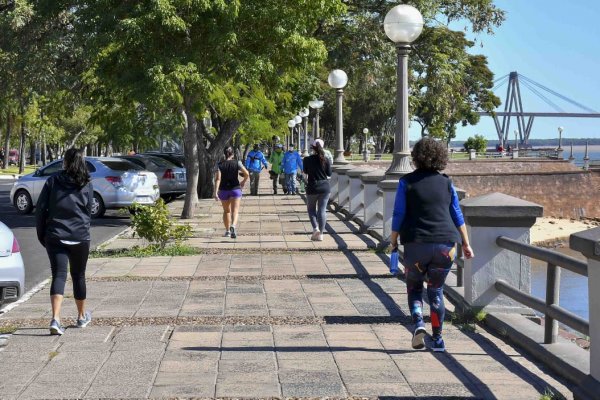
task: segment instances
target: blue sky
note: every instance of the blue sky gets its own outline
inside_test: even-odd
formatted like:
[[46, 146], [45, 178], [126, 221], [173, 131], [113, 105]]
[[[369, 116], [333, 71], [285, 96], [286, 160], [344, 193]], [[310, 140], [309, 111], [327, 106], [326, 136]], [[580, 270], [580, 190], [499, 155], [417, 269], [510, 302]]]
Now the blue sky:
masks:
[[[491, 35], [477, 35], [478, 45], [470, 52], [487, 55], [490, 68], [498, 78], [512, 71], [516, 71], [545, 86], [592, 109], [600, 111], [600, 0], [495, 0], [496, 5], [507, 12], [506, 22]], [[600, 138], [600, 119], [550, 118], [537, 118], [534, 123], [531, 138], [554, 138], [558, 136], [557, 129], [559, 125], [564, 127], [563, 137], [567, 139], [584, 137]], [[457, 127], [457, 139], [462, 140], [475, 134], [482, 134], [489, 139], [497, 139], [492, 118], [483, 117], [476, 127]], [[552, 108], [521, 85], [524, 111], [554, 112]], [[582, 111], [548, 94], [550, 99], [566, 111], [575, 112]], [[495, 93], [504, 101], [506, 94], [506, 84]], [[410, 133], [410, 139], [416, 139], [420, 136], [414, 126]], [[515, 126], [517, 120], [513, 119], [510, 126]]]

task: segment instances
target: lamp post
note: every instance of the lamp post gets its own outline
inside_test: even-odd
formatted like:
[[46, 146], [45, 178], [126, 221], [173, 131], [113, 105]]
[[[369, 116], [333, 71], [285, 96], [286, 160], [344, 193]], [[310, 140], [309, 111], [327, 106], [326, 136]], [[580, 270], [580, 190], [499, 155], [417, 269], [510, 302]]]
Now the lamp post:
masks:
[[344, 164], [348, 162], [344, 159], [343, 137], [343, 112], [342, 108], [343, 94], [343, 89], [346, 85], [348, 81], [347, 74], [341, 70], [338, 69], [331, 71], [328, 77], [328, 82], [331, 87], [335, 89], [337, 94], [336, 99], [336, 146], [334, 160], [334, 164]]
[[365, 162], [369, 161], [368, 141], [368, 136], [369, 130], [368, 128], [364, 128], [363, 130], [364, 138], [364, 144], [363, 159]]
[[517, 130], [514, 131], [515, 137], [515, 146], [513, 150], [513, 159], [518, 158], [519, 158], [519, 150], [518, 141], [519, 131]]
[[561, 126], [558, 127], [559, 137], [559, 141], [557, 151], [557, 158], [561, 160], [563, 159], [562, 139], [562, 133], [564, 130], [565, 129]]
[[408, 56], [411, 50], [410, 44], [418, 38], [422, 31], [424, 23], [421, 13], [415, 8], [409, 5], [401, 4], [392, 8], [387, 14], [384, 20], [384, 30], [389, 39], [396, 43], [398, 57], [397, 70], [397, 89], [396, 122], [393, 161], [386, 174], [395, 176], [404, 175], [412, 171], [410, 163], [410, 154], [408, 132], [409, 119], [408, 106]]
[[302, 121], [302, 117], [300, 115], [296, 115], [294, 118], [294, 121], [296, 125], [296, 129], [298, 137], [298, 141], [297, 142], [296, 147], [299, 152], [301, 152], [300, 146], [301, 142], [302, 127], [301, 125]]
[[306, 108], [302, 110], [301, 110], [299, 114], [300, 117], [302, 117], [302, 125], [304, 141], [302, 151], [302, 156], [304, 157], [308, 156], [308, 120], [309, 110], [310, 109]]
[[319, 120], [319, 116], [320, 110], [323, 106], [324, 105], [324, 101], [315, 99], [315, 100], [310, 101], [309, 104], [310, 108], [314, 109], [316, 113], [315, 120], [315, 127], [314, 131], [315, 139], [320, 138]]
[[294, 128], [296, 125], [295, 119], [290, 119], [288, 122], [288, 126], [290, 131], [290, 135], [286, 135], [286, 152], [289, 148], [290, 142], [293, 141], [293, 132]]

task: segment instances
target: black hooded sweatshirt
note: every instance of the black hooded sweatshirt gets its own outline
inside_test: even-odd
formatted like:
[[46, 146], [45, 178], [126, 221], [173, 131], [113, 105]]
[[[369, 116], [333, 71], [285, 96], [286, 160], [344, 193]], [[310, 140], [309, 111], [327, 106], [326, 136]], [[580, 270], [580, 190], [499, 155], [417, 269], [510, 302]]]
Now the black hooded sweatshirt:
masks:
[[91, 209], [93, 196], [93, 190], [91, 182], [82, 187], [75, 183], [72, 178], [62, 170], [47, 179], [38, 200], [36, 207], [36, 224], [38, 240], [44, 246], [48, 239], [71, 241], [90, 241], [90, 236]]

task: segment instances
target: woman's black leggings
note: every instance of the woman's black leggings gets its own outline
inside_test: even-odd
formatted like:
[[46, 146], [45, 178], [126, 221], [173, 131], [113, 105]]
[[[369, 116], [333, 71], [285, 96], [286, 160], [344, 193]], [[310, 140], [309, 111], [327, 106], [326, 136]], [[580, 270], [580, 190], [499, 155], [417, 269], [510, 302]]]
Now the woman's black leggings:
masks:
[[46, 248], [50, 261], [52, 273], [52, 279], [50, 295], [64, 295], [64, 290], [67, 277], [67, 270], [70, 266], [70, 272], [73, 283], [74, 298], [77, 300], [86, 300], [86, 291], [85, 272], [89, 253], [90, 241], [83, 241], [78, 244], [70, 245], [64, 244], [57, 240], [51, 239], [46, 241]]

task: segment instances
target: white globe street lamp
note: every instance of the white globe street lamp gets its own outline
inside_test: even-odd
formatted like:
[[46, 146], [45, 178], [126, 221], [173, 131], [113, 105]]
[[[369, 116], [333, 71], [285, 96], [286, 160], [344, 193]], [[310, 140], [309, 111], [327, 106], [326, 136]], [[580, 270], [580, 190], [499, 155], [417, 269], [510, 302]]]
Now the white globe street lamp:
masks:
[[564, 127], [560, 126], [558, 127], [559, 137], [559, 142], [557, 151], [558, 150], [562, 150], [562, 134], [564, 130]]
[[288, 127], [290, 131], [289, 137], [287, 134], [286, 137], [286, 151], [289, 150], [289, 145], [292, 140], [293, 142], [293, 130], [296, 125], [295, 119], [290, 119], [288, 122]]
[[324, 106], [324, 101], [315, 99], [315, 100], [310, 101], [309, 104], [310, 108], [314, 109], [316, 113], [314, 121], [313, 130], [313, 135], [315, 139], [316, 139], [320, 137], [319, 118], [320, 109]]
[[384, 30], [389, 39], [396, 43], [398, 56], [397, 73], [397, 92], [396, 123], [393, 160], [390, 168], [386, 171], [386, 175], [391, 175], [395, 177], [406, 174], [412, 171], [410, 163], [410, 154], [408, 132], [409, 119], [408, 102], [408, 56], [411, 50], [410, 44], [418, 38], [422, 31], [424, 23], [421, 13], [415, 8], [409, 5], [401, 4], [391, 9], [387, 14], [384, 20]]
[[364, 138], [364, 144], [363, 159], [365, 162], [369, 161], [368, 139], [369, 128], [364, 128], [363, 130]]
[[304, 108], [304, 109], [300, 111], [299, 116], [302, 117], [302, 121], [303, 123], [302, 127], [303, 133], [303, 138], [302, 155], [304, 157], [308, 156], [308, 131], [307, 133], [308, 123], [309, 110], [308, 108]]
[[296, 124], [297, 140], [297, 151], [300, 152], [302, 151], [301, 146], [302, 125], [302, 120], [303, 120], [301, 115], [297, 115], [293, 118]]
[[331, 71], [328, 77], [328, 82], [331, 87], [335, 89], [337, 93], [336, 100], [336, 147], [334, 159], [334, 164], [344, 164], [348, 162], [344, 159], [343, 139], [343, 112], [342, 108], [343, 94], [343, 89], [346, 85], [348, 81], [347, 74], [341, 70], [338, 69]]

